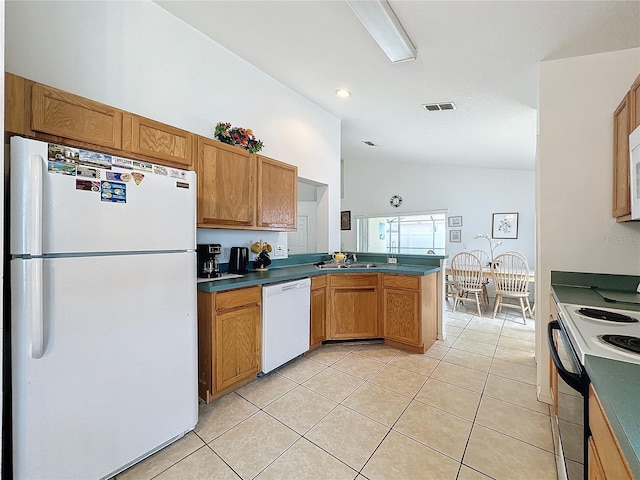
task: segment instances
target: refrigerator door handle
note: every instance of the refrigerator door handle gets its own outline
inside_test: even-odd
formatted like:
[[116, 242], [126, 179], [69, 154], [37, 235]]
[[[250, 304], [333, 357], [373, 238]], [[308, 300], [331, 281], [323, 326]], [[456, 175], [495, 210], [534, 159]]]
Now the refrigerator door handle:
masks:
[[31, 332], [31, 357], [35, 359], [41, 358], [44, 354], [45, 347], [44, 340], [43, 276], [43, 258], [36, 258], [26, 261], [27, 265], [25, 271], [25, 297], [27, 312], [27, 316], [30, 320]]
[[29, 247], [29, 252], [33, 255], [42, 255], [43, 239], [42, 208], [43, 196], [43, 166], [46, 162], [40, 154], [32, 154], [30, 157], [30, 180], [31, 184], [29, 190], [28, 206], [30, 211], [27, 220], [25, 235], [27, 239], [31, 239], [32, 243]]

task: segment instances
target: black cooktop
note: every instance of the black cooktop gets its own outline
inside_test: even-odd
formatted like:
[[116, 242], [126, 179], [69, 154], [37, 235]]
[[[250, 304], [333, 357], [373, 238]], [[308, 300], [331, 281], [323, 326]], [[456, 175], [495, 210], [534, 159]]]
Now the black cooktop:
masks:
[[636, 354], [640, 354], [640, 338], [638, 337], [623, 335], [601, 335], [597, 337], [602, 341], [614, 347]]
[[585, 307], [578, 310], [579, 314], [589, 318], [605, 321], [620, 323], [638, 323], [638, 319], [633, 318], [629, 316], [615, 312]]

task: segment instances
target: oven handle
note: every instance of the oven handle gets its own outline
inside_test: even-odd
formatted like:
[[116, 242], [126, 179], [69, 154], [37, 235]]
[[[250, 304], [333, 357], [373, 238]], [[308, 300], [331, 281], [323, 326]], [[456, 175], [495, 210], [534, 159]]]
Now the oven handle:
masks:
[[559, 375], [571, 388], [583, 394], [584, 386], [583, 379], [581, 375], [568, 371], [563, 365], [558, 353], [553, 337], [553, 330], [560, 330], [559, 322], [555, 320], [548, 323], [547, 330], [547, 339], [551, 357]]

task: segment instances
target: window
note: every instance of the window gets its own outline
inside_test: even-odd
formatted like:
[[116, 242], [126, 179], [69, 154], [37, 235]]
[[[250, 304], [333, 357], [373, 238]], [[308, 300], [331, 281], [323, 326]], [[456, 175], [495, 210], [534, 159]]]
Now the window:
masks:
[[358, 250], [362, 252], [424, 255], [434, 253], [440, 255], [445, 255], [446, 236], [446, 223], [444, 210], [411, 215], [372, 217], [360, 217], [356, 219]]

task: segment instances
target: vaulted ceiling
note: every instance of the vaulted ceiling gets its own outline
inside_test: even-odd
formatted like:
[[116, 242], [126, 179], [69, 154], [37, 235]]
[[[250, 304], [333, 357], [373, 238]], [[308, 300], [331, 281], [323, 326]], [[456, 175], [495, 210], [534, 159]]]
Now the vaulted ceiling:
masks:
[[[300, 1], [174, 1], [156, 0], [157, 4], [245, 60], [341, 120], [341, 155], [343, 159], [360, 158], [392, 164], [399, 161], [500, 168], [534, 169], [535, 156], [539, 62], [543, 61], [640, 47], [640, 1], [448, 1], [390, 0], [390, 5], [418, 51], [417, 60], [392, 64], [343, 0]], [[427, 112], [422, 104], [454, 101], [456, 109], [452, 111]], [[337, 88], [347, 88], [353, 94], [348, 98], [339, 98], [334, 94]], [[367, 146], [364, 141], [373, 142], [376, 146]], [[577, 77], [576, 83], [589, 80]]]

